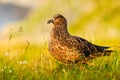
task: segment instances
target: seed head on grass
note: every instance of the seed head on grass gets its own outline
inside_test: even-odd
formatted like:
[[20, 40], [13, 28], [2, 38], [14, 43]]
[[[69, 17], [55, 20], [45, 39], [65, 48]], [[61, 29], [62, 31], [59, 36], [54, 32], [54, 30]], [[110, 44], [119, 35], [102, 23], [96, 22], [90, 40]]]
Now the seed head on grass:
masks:
[[9, 33], [9, 43], [11, 41], [13, 36], [12, 32], [12, 28], [10, 28]]
[[19, 32], [23, 32], [23, 27], [19, 27], [19, 31], [18, 29]]

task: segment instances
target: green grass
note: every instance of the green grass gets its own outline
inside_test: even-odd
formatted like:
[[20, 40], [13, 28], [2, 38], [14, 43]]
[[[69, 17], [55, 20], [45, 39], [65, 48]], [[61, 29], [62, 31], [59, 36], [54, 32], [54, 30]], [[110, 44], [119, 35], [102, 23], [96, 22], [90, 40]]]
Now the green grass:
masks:
[[94, 65], [95, 66], [90, 65], [86, 65], [82, 64], [78, 66], [79, 65], [74, 64], [68, 65], [62, 64], [54, 59], [47, 50], [47, 48], [45, 44], [44, 46], [32, 45], [32, 44], [27, 46], [27, 48], [26, 49], [26, 45], [22, 45], [18, 44], [10, 47], [9, 50], [5, 47], [0, 53], [0, 80], [119, 80], [120, 78], [120, 54], [119, 47], [116, 52], [113, 52], [111, 56], [97, 58], [92, 61], [92, 62]]

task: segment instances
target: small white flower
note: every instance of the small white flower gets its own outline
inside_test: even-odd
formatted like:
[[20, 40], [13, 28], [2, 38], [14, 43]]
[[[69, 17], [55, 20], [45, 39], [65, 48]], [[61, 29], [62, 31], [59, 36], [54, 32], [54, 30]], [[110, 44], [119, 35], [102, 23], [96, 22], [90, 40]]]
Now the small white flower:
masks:
[[9, 52], [7, 51], [5, 51], [4, 54], [5, 56], [9, 56]]
[[8, 67], [4, 66], [3, 69], [6, 69]]
[[23, 61], [23, 64], [27, 64], [27, 61]]
[[1, 69], [2, 73], [4, 70], [5, 69]]
[[23, 60], [25, 61], [20, 61], [20, 64], [27, 64], [27, 61]]
[[12, 73], [12, 70], [9, 70], [9, 73]]

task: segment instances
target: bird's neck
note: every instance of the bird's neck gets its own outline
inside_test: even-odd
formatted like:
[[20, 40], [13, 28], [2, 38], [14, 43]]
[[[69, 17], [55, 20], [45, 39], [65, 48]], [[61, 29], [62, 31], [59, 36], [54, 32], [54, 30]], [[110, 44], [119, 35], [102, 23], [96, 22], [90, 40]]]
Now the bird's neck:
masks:
[[58, 27], [53, 27], [52, 31], [51, 32], [51, 37], [56, 38], [61, 38], [70, 36], [69, 31], [68, 33], [67, 27], [62, 27], [56, 26]]

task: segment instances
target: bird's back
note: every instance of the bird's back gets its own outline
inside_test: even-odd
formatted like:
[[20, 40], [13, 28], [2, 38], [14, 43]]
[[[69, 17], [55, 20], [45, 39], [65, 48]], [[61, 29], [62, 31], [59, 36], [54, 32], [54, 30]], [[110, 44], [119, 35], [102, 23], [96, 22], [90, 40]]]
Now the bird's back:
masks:
[[81, 52], [86, 56], [84, 57], [88, 57], [92, 55], [92, 56], [96, 57], [101, 56], [106, 54], [103, 53], [108, 51], [106, 49], [110, 48], [105, 46], [100, 46], [93, 44], [90, 42], [89, 42], [86, 40], [82, 38], [75, 36], [72, 37], [75, 38], [77, 41], [79, 45], [77, 46]]

